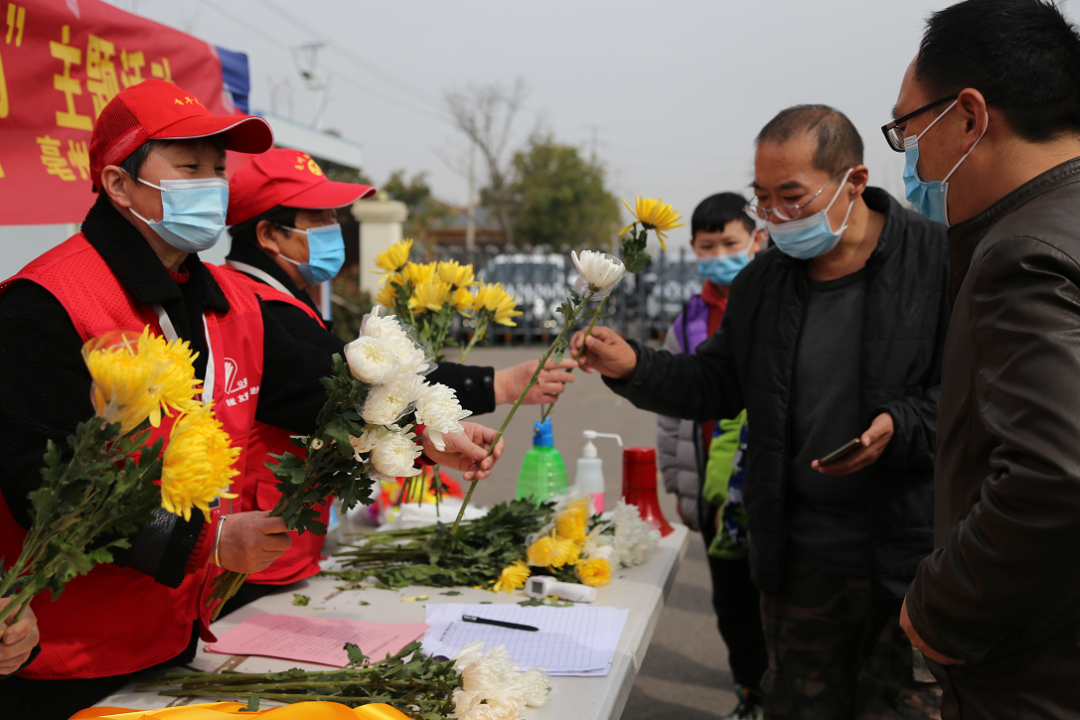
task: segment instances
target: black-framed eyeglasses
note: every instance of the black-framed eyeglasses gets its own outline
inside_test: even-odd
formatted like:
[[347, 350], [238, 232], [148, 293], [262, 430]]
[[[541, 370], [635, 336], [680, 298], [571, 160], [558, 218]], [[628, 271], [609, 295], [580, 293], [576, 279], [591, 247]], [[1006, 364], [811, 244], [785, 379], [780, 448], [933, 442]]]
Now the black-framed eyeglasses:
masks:
[[932, 102], [900, 117], [882, 126], [882, 131], [891, 149], [896, 152], [901, 153], [905, 152], [905, 129], [898, 126], [921, 114], [942, 104], [958, 98], [959, 93], [955, 93]]
[[786, 222], [799, 219], [802, 210], [810, 204], [836, 180], [846, 173], [850, 173], [852, 169], [847, 169], [837, 174], [808, 200], [801, 204], [779, 204], [772, 208], [761, 208], [756, 199], [750, 202], [744, 207], [744, 211], [751, 216], [767, 221], [773, 213]]

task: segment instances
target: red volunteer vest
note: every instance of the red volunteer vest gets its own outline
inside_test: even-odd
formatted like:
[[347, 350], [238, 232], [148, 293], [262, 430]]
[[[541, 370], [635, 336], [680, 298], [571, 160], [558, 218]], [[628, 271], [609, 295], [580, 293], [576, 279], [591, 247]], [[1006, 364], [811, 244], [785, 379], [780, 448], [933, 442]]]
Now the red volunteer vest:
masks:
[[[291, 432], [255, 421], [250, 437], [248, 459], [242, 479], [243, 505], [246, 510], [272, 510], [280, 498], [280, 493], [276, 488], [277, 480], [264, 462], [270, 461], [269, 454], [279, 455], [289, 451], [303, 460], [306, 451], [290, 443]], [[263, 571], [250, 576], [248, 582], [256, 584], [281, 585], [290, 584], [315, 575], [320, 571], [319, 561], [326, 537], [306, 531], [302, 534], [291, 533], [292, 545], [284, 554]], [[245, 284], [264, 301], [286, 303], [302, 310], [325, 329], [322, 318], [307, 304], [292, 295], [249, 276], [231, 266], [216, 269], [230, 275]], [[320, 505], [319, 522], [329, 524], [329, 501]]]
[[[194, 621], [207, 639], [210, 609], [204, 603], [211, 581], [221, 570], [210, 564], [187, 576], [179, 589], [167, 588], [146, 575], [110, 564], [103, 564], [69, 582], [55, 603], [47, 592], [31, 601], [41, 629], [41, 654], [20, 676], [33, 679], [93, 678], [135, 672], [173, 658], [188, 646]], [[0, 296], [14, 280], [25, 279], [40, 284], [62, 303], [83, 341], [117, 328], [139, 332], [147, 325], [157, 334], [163, 334], [154, 308], [135, 302], [98, 253], [80, 233], [34, 260], [12, 279], [0, 284]], [[231, 306], [227, 313], [206, 312], [205, 321], [214, 372], [213, 396], [215, 412], [234, 444], [244, 450], [237, 464], [243, 468], [263, 369], [263, 325], [257, 298], [232, 275], [207, 265]], [[19, 555], [26, 532], [14, 519], [0, 494], [0, 556], [13, 560]], [[151, 441], [167, 430], [165, 422], [152, 434]], [[233, 500], [232, 511], [239, 511], [239, 501]]]

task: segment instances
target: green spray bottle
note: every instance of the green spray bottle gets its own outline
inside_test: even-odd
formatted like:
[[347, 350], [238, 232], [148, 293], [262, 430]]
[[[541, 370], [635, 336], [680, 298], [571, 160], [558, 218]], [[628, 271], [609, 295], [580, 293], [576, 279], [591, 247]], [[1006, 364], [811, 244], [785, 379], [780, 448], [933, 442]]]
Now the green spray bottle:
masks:
[[530, 499], [536, 503], [545, 502], [549, 497], [568, 491], [568, 480], [564, 464], [560, 453], [553, 445], [552, 421], [550, 417], [546, 421], [534, 423], [533, 447], [526, 452], [519, 476], [516, 499]]

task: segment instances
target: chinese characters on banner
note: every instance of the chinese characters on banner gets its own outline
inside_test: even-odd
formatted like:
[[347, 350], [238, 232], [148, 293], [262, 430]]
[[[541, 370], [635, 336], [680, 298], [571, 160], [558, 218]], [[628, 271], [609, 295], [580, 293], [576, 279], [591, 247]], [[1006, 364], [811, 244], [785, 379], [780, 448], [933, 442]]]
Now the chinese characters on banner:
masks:
[[87, 150], [93, 125], [105, 106], [119, 91], [153, 77], [177, 84], [216, 114], [228, 114], [237, 112], [223, 87], [221, 63], [215, 47], [187, 34], [118, 9], [99, 0], [0, 0], [0, 225], [39, 224], [80, 222], [97, 196], [92, 193]]

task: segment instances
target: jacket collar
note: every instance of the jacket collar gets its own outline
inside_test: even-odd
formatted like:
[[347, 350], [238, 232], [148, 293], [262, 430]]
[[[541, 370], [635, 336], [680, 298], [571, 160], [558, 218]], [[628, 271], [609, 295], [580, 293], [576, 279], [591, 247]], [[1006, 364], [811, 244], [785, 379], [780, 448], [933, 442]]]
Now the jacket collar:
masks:
[[954, 302], [971, 263], [976, 247], [998, 222], [1033, 199], [1064, 184], [1080, 173], [1080, 156], [1060, 164], [1035, 177], [971, 218], [948, 228], [951, 256], [950, 302]]
[[221, 288], [196, 254], [189, 254], [183, 265], [191, 276], [183, 293], [149, 244], [136, 228], [115, 209], [105, 194], [101, 193], [84, 220], [81, 230], [88, 241], [102, 257], [120, 282], [137, 302], [150, 306], [184, 301], [186, 295], [188, 301], [219, 312], [227, 312], [230, 306]]
[[[280, 282], [294, 297], [304, 302], [317, 311], [318, 309], [308, 293], [300, 290], [284, 271], [267, 253], [247, 242], [234, 240], [226, 259], [246, 264], [261, 270]], [[253, 276], [256, 281], [263, 282], [261, 278]]]

